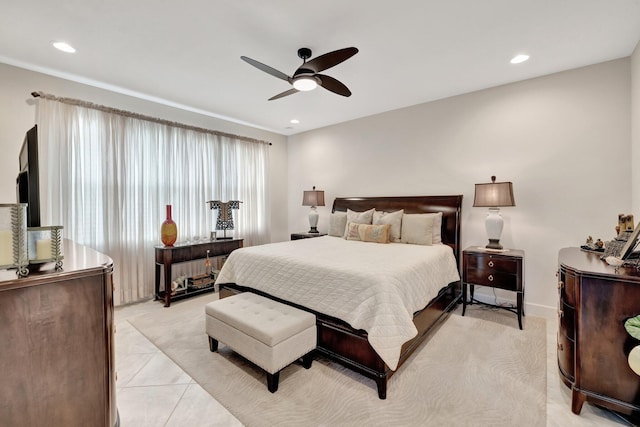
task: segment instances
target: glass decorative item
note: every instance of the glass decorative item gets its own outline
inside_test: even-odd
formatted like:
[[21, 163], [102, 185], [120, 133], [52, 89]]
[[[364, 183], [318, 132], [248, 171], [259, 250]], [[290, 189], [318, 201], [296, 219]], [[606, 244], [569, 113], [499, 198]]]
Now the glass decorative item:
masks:
[[55, 270], [61, 269], [63, 264], [62, 234], [63, 226], [44, 226], [40, 227], [27, 227], [28, 255], [29, 264], [33, 266], [51, 262], [55, 262]]
[[26, 212], [27, 204], [22, 203], [16, 204], [0, 204], [0, 269], [16, 268], [18, 276], [23, 277], [28, 275], [27, 263], [28, 265], [26, 238]]
[[166, 217], [165, 221], [161, 224], [161, 239], [162, 243], [166, 246], [173, 246], [177, 239], [177, 227], [176, 223], [172, 219], [172, 205], [166, 205]]

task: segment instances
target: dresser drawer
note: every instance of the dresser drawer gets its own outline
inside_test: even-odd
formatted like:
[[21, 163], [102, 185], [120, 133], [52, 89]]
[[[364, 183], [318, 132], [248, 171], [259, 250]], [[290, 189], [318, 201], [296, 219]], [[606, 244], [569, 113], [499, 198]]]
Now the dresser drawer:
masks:
[[559, 332], [557, 341], [557, 345], [558, 365], [560, 369], [562, 374], [566, 377], [572, 382], [575, 380], [574, 371], [574, 342]]
[[492, 273], [497, 273], [518, 274], [518, 261], [512, 258], [508, 258], [486, 254], [475, 254], [472, 256], [467, 256], [465, 259], [467, 268], [482, 271], [486, 270]]
[[563, 301], [570, 305], [575, 307], [576, 303], [575, 299], [577, 279], [575, 275], [569, 272], [565, 274], [561, 275], [561, 280], [558, 285], [560, 289], [560, 296]]
[[471, 284], [488, 286], [513, 291], [518, 291], [518, 276], [515, 274], [511, 274], [498, 271], [494, 271], [491, 269], [484, 269], [480, 270], [469, 268], [465, 268], [465, 282]]
[[559, 327], [560, 333], [564, 335], [573, 340], [575, 340], [575, 309], [565, 303], [561, 303], [560, 309], [558, 313], [559, 317]]

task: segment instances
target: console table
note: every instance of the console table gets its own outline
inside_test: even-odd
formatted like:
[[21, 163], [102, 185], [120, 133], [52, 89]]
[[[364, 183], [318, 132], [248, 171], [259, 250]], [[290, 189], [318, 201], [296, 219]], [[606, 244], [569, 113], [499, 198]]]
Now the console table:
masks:
[[[164, 299], [164, 307], [171, 307], [171, 266], [182, 262], [193, 261], [197, 259], [203, 259], [207, 257], [207, 250], [210, 258], [220, 256], [228, 255], [235, 250], [241, 248], [243, 243], [244, 239], [223, 239], [219, 240], [212, 240], [194, 243], [182, 243], [172, 246], [156, 245], [156, 278], [155, 299]], [[162, 293], [160, 291], [160, 267], [163, 266], [164, 278], [164, 289]]]
[[561, 380], [572, 390], [572, 411], [578, 415], [585, 401], [602, 406], [631, 417], [637, 422], [640, 418], [640, 377], [631, 370], [628, 363], [629, 351], [640, 343], [626, 332], [624, 325], [625, 320], [640, 314], [640, 273], [632, 268], [613, 268], [600, 259], [600, 254], [584, 252], [577, 248], [565, 248], [560, 250], [558, 259], [559, 321], [557, 352]]
[[[204, 241], [195, 243], [188, 243], [178, 244], [170, 247], [162, 245], [155, 246], [155, 256], [156, 260], [155, 277], [155, 299], [164, 299], [165, 303], [164, 307], [169, 307], [171, 302], [171, 284], [172, 264], [207, 258], [206, 257], [209, 250], [209, 257], [214, 257], [228, 255], [235, 250], [243, 247], [243, 239], [227, 239], [225, 240]], [[160, 290], [160, 282], [161, 266], [163, 266], [164, 280], [164, 289], [162, 294]]]

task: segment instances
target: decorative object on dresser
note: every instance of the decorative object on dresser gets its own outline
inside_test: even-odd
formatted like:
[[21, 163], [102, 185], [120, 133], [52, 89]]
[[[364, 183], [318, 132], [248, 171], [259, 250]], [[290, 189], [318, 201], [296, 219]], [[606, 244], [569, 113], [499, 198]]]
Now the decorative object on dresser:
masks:
[[212, 200], [207, 202], [212, 210], [217, 208], [218, 214], [216, 222], [216, 230], [223, 230], [223, 236], [219, 237], [214, 234], [215, 240], [221, 239], [222, 240], [231, 239], [234, 237], [227, 237], [226, 232], [228, 230], [234, 230], [235, 226], [234, 225], [233, 214], [232, 210], [236, 210], [240, 208], [241, 201], [233, 200], [227, 202], [223, 202], [216, 200]]
[[290, 235], [290, 239], [293, 240], [298, 240], [302, 239], [320, 237], [328, 235], [325, 233], [313, 233], [307, 232], [305, 233], [293, 233]]
[[[243, 239], [232, 239], [230, 240], [202, 241], [195, 243], [181, 243], [170, 247], [162, 245], [155, 246], [155, 289], [154, 300], [162, 299], [165, 303], [164, 307], [169, 307], [172, 299], [179, 299], [195, 295], [199, 293], [213, 291], [214, 287], [209, 279], [200, 277], [195, 277], [196, 281], [187, 282], [185, 292], [179, 295], [172, 295], [172, 264], [227, 255], [233, 251], [243, 246]], [[160, 288], [161, 266], [164, 277], [164, 287], [161, 292]], [[173, 289], [184, 289], [184, 285], [177, 284]], [[203, 287], [204, 282], [212, 286]]]
[[[379, 398], [385, 399], [389, 379], [439, 324], [446, 319], [461, 297], [458, 267], [460, 258], [460, 227], [462, 195], [442, 196], [335, 198], [332, 213], [340, 211], [360, 215], [368, 211], [395, 212], [403, 209], [406, 214], [427, 214], [429, 224], [435, 224], [438, 217], [438, 230], [432, 231], [443, 243], [430, 245], [398, 244], [391, 245], [347, 240], [339, 233], [319, 239], [309, 239], [304, 243], [315, 248], [302, 253], [297, 249], [299, 242], [283, 242], [244, 249], [231, 255], [217, 279], [221, 299], [247, 290], [316, 314], [318, 329], [318, 344], [317, 351], [376, 381]], [[381, 274], [371, 274], [382, 269], [399, 282], [413, 287], [422, 297], [405, 301], [392, 289], [388, 287]], [[356, 311], [349, 308], [368, 295], [386, 295], [383, 299], [376, 297], [381, 303], [359, 305]], [[391, 300], [396, 301], [394, 315], [380, 315]], [[410, 275], [416, 279], [412, 284], [406, 274], [414, 268], [424, 273]], [[349, 257], [349, 267], [336, 272], [335, 267], [339, 262], [345, 267], [345, 257]], [[387, 263], [389, 257], [396, 255], [402, 263]], [[325, 280], [334, 272], [333, 287]], [[287, 284], [278, 290], [274, 279]], [[374, 310], [366, 314], [358, 315], [361, 310]], [[253, 265], [249, 271], [242, 266]], [[336, 304], [326, 304], [329, 299]], [[306, 292], [311, 288], [318, 291]]]
[[320, 190], [316, 190], [314, 185], [312, 191], [303, 191], [303, 201], [302, 205], [311, 207], [309, 214], [309, 219], [310, 229], [308, 233], [318, 233], [317, 227], [318, 219], [317, 206], [325, 206], [324, 195], [324, 191]]
[[499, 242], [502, 233], [503, 225], [503, 219], [500, 213], [499, 207], [504, 207], [515, 206], [515, 202], [513, 192], [513, 187], [511, 182], [495, 182], [496, 176], [491, 177], [492, 183], [475, 184], [475, 194], [473, 207], [489, 207], [489, 212], [486, 218], [485, 224], [489, 242], [485, 248], [501, 250], [502, 246]]
[[575, 414], [579, 414], [585, 401], [610, 409], [631, 418], [634, 424], [640, 423], [640, 376], [636, 375], [629, 365], [630, 354], [640, 341], [629, 334], [624, 324], [640, 312], [640, 272], [633, 268], [609, 266], [601, 260], [599, 254], [582, 251], [578, 248], [562, 248], [558, 254], [559, 325], [557, 349], [558, 365], [561, 379], [572, 391], [571, 409]]
[[0, 204], [0, 269], [16, 268], [16, 273], [20, 278], [28, 275], [29, 271], [27, 267], [28, 263], [27, 242], [26, 236], [27, 214], [27, 204], [23, 203], [17, 203], [15, 204]]
[[64, 239], [65, 270], [42, 273], [34, 270], [28, 277], [18, 278], [11, 272], [0, 270], [0, 369], [2, 376], [0, 383], [0, 426], [83, 426], [112, 427], [118, 425], [116, 402], [116, 369], [114, 357], [113, 286], [112, 280], [113, 262], [110, 258], [89, 248]]
[[53, 262], [56, 270], [62, 269], [64, 256], [62, 250], [62, 226], [43, 226], [39, 227], [27, 227], [27, 240], [28, 254], [30, 269], [42, 269], [45, 264]]
[[633, 214], [624, 214], [622, 213], [618, 215], [618, 223], [615, 228], [616, 235], [620, 235], [621, 233], [633, 231], [635, 229], [634, 222], [634, 218]]
[[[463, 316], [465, 315], [466, 307], [474, 302], [483, 304], [507, 310], [517, 314], [519, 327], [522, 331], [522, 318], [524, 314], [523, 300], [524, 296], [524, 254], [523, 250], [512, 249], [498, 253], [478, 247], [469, 247], [463, 251]], [[488, 304], [474, 299], [474, 285], [486, 286], [516, 292], [517, 302], [516, 307], [508, 305]], [[470, 295], [469, 302], [467, 302], [467, 284], [470, 288]]]
[[177, 238], [177, 227], [176, 223], [172, 219], [172, 205], [166, 205], [166, 217], [165, 221], [161, 224], [161, 240], [164, 245], [170, 247], [176, 242]]

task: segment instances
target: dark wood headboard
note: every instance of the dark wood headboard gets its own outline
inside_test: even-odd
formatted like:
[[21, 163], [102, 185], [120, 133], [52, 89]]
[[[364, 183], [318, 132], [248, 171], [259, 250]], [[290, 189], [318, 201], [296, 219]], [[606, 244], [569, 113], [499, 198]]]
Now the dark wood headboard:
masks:
[[452, 247], [457, 260], [460, 266], [461, 253], [460, 240], [461, 218], [462, 195], [450, 195], [446, 196], [411, 196], [389, 197], [361, 197], [335, 198], [331, 212], [351, 210], [356, 211], [362, 211], [374, 208], [382, 211], [391, 212], [403, 209], [406, 214], [443, 212], [442, 231], [442, 242]]

